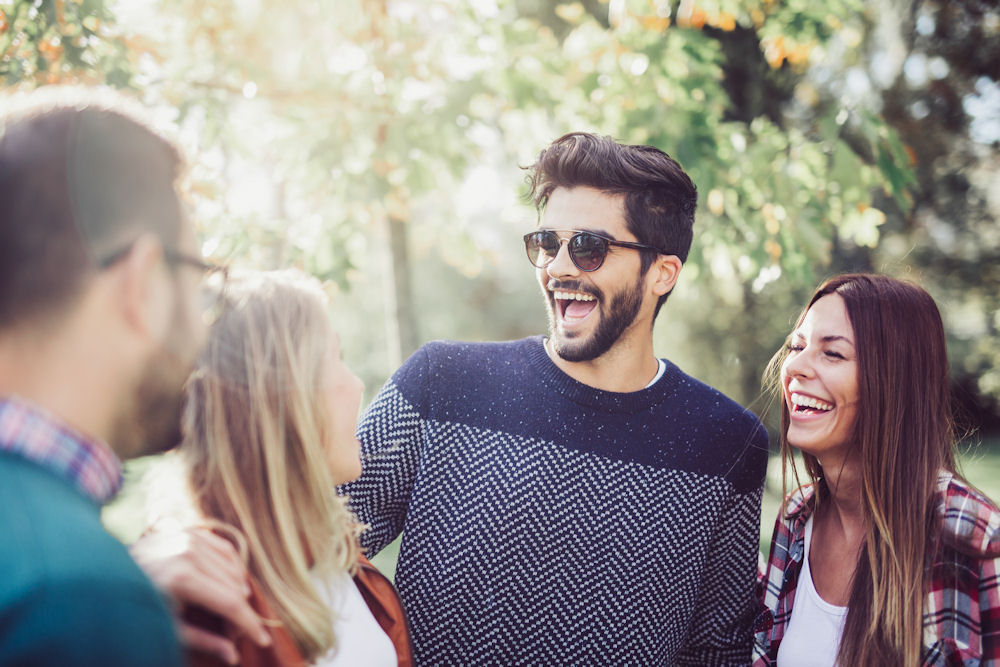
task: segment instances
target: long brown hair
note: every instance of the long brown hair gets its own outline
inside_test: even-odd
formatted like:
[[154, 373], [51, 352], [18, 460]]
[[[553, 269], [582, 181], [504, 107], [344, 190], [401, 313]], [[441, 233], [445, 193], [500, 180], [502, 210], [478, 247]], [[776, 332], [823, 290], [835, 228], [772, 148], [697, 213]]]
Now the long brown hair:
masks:
[[327, 461], [325, 443], [330, 436], [331, 420], [323, 389], [326, 354], [331, 354], [331, 328], [320, 283], [296, 271], [236, 275], [229, 283], [226, 310], [213, 326], [199, 366], [189, 383], [184, 438], [180, 448], [194, 502], [205, 516], [234, 527], [245, 536], [249, 554], [248, 568], [304, 656], [310, 662], [335, 646], [332, 613], [313, 586], [312, 575], [327, 577], [335, 573], [352, 571], [358, 562], [357, 522], [343, 498], [337, 496]]
[[[829, 279], [818, 288], [797, 321], [800, 326], [809, 308], [825, 295], [836, 294], [843, 298], [853, 330], [857, 352], [859, 406], [851, 447], [861, 467], [861, 491], [866, 520], [863, 552], [854, 574], [847, 615], [837, 661], [841, 665], [919, 665], [921, 649], [923, 604], [928, 587], [929, 568], [941, 524], [934, 510], [939, 471], [955, 471], [955, 446], [949, 373], [943, 324], [933, 297], [914, 284], [875, 274], [846, 274]], [[816, 488], [815, 503], [819, 505], [831, 495], [818, 459], [803, 452], [804, 468]], [[793, 469], [791, 448], [786, 438], [790, 419], [787, 406], [781, 401], [783, 470]], [[773, 382], [787, 353], [782, 350], [772, 359], [768, 373]]]

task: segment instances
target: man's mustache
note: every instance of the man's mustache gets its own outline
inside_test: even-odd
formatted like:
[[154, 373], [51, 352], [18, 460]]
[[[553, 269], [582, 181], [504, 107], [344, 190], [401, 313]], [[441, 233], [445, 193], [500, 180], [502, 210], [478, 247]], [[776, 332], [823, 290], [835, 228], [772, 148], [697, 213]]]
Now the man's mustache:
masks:
[[558, 281], [554, 279], [550, 279], [545, 287], [551, 292], [558, 291], [571, 291], [584, 293], [592, 296], [599, 300], [603, 298], [602, 292], [596, 288], [585, 286], [581, 283], [576, 281]]

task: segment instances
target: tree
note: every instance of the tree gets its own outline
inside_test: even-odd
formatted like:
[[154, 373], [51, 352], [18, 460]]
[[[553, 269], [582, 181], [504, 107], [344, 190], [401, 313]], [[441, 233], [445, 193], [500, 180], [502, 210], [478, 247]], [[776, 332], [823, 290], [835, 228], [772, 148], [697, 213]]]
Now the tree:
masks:
[[[973, 420], [988, 428], [1000, 428], [1000, 214], [997, 183], [1000, 176], [1000, 10], [995, 4], [971, 1], [941, 2], [884, 3], [879, 34], [894, 47], [898, 67], [894, 76], [885, 77], [874, 87], [887, 119], [897, 129], [911, 152], [916, 174], [915, 207], [911, 215], [892, 214], [887, 224], [891, 232], [877, 254], [881, 262], [898, 262], [901, 254], [920, 273], [943, 309], [949, 336], [949, 350], [960, 398]], [[881, 45], [871, 44], [871, 50], [877, 53]]]
[[[540, 313], [519, 239], [533, 213], [515, 203], [522, 165], [531, 163], [538, 150], [564, 131], [586, 129], [664, 148], [690, 171], [701, 193], [695, 246], [656, 338], [659, 350], [748, 404], [760, 394], [760, 371], [789, 328], [789, 321], [821, 276], [851, 268], [903, 271], [919, 262], [908, 247], [929, 233], [918, 221], [935, 174], [918, 139], [942, 136], [937, 127], [910, 128], [890, 102], [905, 97], [890, 90], [880, 102], [867, 67], [882, 21], [859, 0], [812, 1], [660, 0], [475, 0], [293, 0], [278, 6], [229, 0], [152, 2], [155, 13], [117, 5], [122, 28], [97, 30], [88, 11], [106, 27], [113, 21], [102, 4], [66, 3], [81, 23], [91, 22], [95, 50], [123, 56], [113, 65], [89, 58], [95, 77], [119, 69], [149, 103], [172, 112], [195, 163], [191, 176], [206, 249], [258, 268], [296, 264], [336, 283], [357, 321], [340, 324], [370, 386], [375, 386], [422, 340], [434, 336], [500, 338], [539, 332]], [[50, 28], [59, 24], [57, 3], [36, 3]], [[988, 379], [992, 347], [987, 346], [971, 370]], [[901, 12], [926, 5], [882, 0]], [[868, 87], [863, 95], [852, 92], [860, 70]], [[963, 286], [968, 287], [977, 259], [971, 256]]]
[[[508, 34], [515, 60], [507, 71], [510, 90], [527, 92], [515, 98], [515, 108], [551, 109], [552, 121], [560, 130], [588, 126], [632, 142], [656, 144], [680, 160], [691, 173], [702, 195], [696, 241], [674, 304], [666, 313], [671, 325], [657, 340], [688, 358], [698, 359], [699, 371], [747, 403], [759, 395], [761, 369], [788, 329], [788, 318], [821, 276], [850, 264], [867, 269], [867, 249], [877, 245], [885, 213], [873, 205], [873, 191], [883, 191], [899, 210], [907, 210], [912, 177], [905, 149], [894, 132], [877, 115], [824, 92], [809, 78], [815, 64], [823, 64], [838, 47], [836, 36], [852, 30], [860, 36], [866, 27], [859, 3], [692, 2], [536, 4], [535, 18], [553, 31], [544, 66], [534, 67], [537, 28], [513, 22]], [[526, 77], [547, 77], [533, 87]]]

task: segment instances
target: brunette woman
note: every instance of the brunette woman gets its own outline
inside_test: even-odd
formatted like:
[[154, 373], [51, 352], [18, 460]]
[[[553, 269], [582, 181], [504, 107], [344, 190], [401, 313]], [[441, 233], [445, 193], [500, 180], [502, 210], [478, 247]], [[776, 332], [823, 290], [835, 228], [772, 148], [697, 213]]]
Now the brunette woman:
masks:
[[808, 482], [787, 496], [778, 517], [761, 592], [765, 609], [758, 621], [755, 665], [803, 666], [996, 665], [1000, 659], [1000, 514], [995, 503], [970, 486], [957, 471], [943, 321], [932, 298], [920, 287], [879, 275], [841, 275], [826, 282], [816, 291], [789, 338], [788, 347], [773, 358], [770, 376], [779, 378], [782, 412], [782, 454], [784, 470], [792, 470], [792, 447], [801, 451]]

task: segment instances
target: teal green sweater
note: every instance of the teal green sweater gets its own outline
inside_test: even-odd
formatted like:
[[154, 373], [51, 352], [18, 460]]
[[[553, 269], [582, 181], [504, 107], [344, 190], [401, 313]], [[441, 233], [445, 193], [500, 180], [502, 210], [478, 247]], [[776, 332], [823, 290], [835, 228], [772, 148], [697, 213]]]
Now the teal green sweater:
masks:
[[100, 505], [56, 474], [15, 454], [0, 453], [0, 648], [0, 665], [115, 666], [119, 665], [170, 666], [182, 664], [173, 623], [162, 599], [129, 555], [125, 547], [105, 531], [100, 521]]

